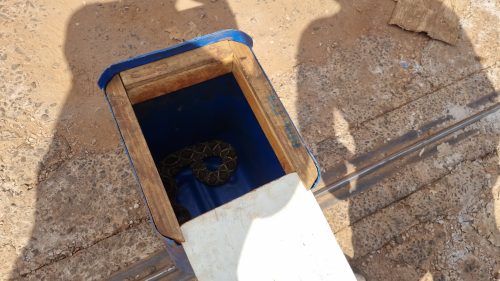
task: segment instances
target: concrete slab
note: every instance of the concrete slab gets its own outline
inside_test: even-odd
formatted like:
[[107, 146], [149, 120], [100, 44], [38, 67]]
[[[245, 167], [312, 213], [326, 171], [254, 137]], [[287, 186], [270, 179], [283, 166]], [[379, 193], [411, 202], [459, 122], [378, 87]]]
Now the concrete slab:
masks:
[[[114, 273], [127, 269], [124, 265], [133, 264], [154, 254], [163, 247], [162, 243], [152, 232], [150, 222], [144, 221], [120, 232], [115, 235], [99, 241], [92, 245], [63, 259], [40, 268], [28, 274], [25, 279], [32, 280], [59, 280], [63, 279], [82, 280], [101, 280], [106, 279]], [[127, 280], [139, 280], [144, 277], [143, 273], [148, 273], [151, 268], [147, 268], [142, 272], [138, 273]], [[171, 263], [162, 263], [161, 266], [168, 268], [174, 265]]]
[[[361, 234], [365, 237], [352, 239], [359, 256], [353, 264], [360, 267], [374, 280], [396, 280], [395, 274], [402, 274], [406, 277], [417, 276], [421, 278], [475, 280], [488, 280], [497, 275], [500, 252], [500, 232], [498, 228], [498, 216], [494, 206], [499, 204], [498, 191], [498, 154], [495, 152], [476, 160], [463, 162], [453, 169], [449, 175], [395, 203], [356, 224], [349, 232]], [[366, 240], [376, 241], [377, 247], [372, 243], [356, 244]]]

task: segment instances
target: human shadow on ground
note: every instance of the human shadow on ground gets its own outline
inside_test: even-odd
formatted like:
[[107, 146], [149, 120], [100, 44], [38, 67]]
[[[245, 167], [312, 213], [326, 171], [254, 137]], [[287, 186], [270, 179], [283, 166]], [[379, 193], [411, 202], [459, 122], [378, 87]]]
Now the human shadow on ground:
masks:
[[[211, 1], [206, 0], [192, 1], [138, 1], [127, 0], [85, 5], [75, 11], [67, 23], [66, 36], [63, 49], [72, 78], [71, 88], [59, 115], [53, 140], [39, 167], [36, 191], [36, 207], [32, 237], [21, 254], [11, 274], [11, 279], [18, 279], [22, 277], [67, 279], [104, 278], [120, 270], [123, 265], [132, 262], [125, 256], [113, 255], [112, 245], [108, 245], [111, 259], [103, 260], [98, 251], [81, 260], [78, 266], [62, 262], [75, 254], [84, 254], [84, 250], [127, 229], [136, 227], [144, 222], [145, 209], [141, 205], [139, 188], [133, 176], [119, 139], [118, 134], [102, 92], [97, 86], [97, 80], [102, 71], [109, 65], [123, 59], [170, 46], [188, 39], [220, 30], [237, 27], [233, 14], [225, 0]], [[54, 276], [58, 272], [42, 272], [45, 267], [55, 262], [59, 262], [62, 275]], [[145, 252], [150, 250], [147, 246], [128, 241], [131, 245], [118, 245], [135, 249], [143, 247]], [[189, 3], [183, 6], [178, 3]]]
[[[331, 184], [439, 130], [498, 103], [498, 96], [484, 69], [481, 58], [476, 55], [473, 44], [462, 29], [456, 46], [431, 39], [424, 34], [411, 33], [388, 24], [396, 1], [347, 1], [339, 0], [334, 2], [338, 8], [333, 15], [315, 20], [303, 32], [297, 55], [298, 126], [307, 143], [312, 147], [323, 170], [322, 176], [326, 184]], [[352, 266], [365, 273], [368, 280], [420, 280], [425, 277], [436, 280], [485, 280], [494, 278], [498, 261], [499, 227], [494, 208], [498, 203], [499, 176], [498, 157], [498, 112], [482, 121], [459, 132], [437, 144], [428, 146], [366, 177], [355, 180], [338, 191], [318, 198]], [[452, 15], [451, 22], [458, 17], [436, 1], [433, 5]]]

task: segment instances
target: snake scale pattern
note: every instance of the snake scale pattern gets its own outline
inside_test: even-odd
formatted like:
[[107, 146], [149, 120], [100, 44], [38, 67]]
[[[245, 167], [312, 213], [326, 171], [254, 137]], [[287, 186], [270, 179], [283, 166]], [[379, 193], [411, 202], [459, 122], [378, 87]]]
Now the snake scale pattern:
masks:
[[[192, 219], [189, 211], [184, 207], [176, 203], [175, 199], [178, 192], [178, 187], [176, 186], [175, 177], [182, 169], [189, 166], [194, 176], [203, 183], [209, 186], [217, 186], [226, 183], [237, 168], [238, 161], [236, 152], [234, 148], [231, 144], [223, 142], [219, 140], [213, 140], [186, 147], [171, 154], [161, 160], [159, 167], [159, 171], [161, 178], [172, 204], [172, 206], [180, 224]], [[210, 169], [204, 160], [213, 157], [217, 157], [221, 159], [221, 164], [215, 169]]]

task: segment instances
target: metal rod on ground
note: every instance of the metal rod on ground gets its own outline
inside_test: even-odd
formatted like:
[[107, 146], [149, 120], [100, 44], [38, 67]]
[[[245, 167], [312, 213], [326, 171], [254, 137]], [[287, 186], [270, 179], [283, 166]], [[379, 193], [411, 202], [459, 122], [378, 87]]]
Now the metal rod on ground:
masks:
[[195, 280], [193, 275], [179, 271], [178, 269], [167, 268], [160, 271], [150, 276], [146, 277], [143, 281], [157, 281], [162, 280], [166, 281], [170, 280], [174, 281], [188, 281]]
[[373, 172], [387, 164], [414, 152], [428, 145], [454, 133], [476, 122], [489, 115], [494, 113], [500, 109], [500, 103], [496, 103], [496, 104], [482, 111], [460, 121], [428, 137], [427, 138], [405, 148], [379, 161], [345, 177], [314, 192], [316, 198], [325, 194], [334, 192], [350, 182]]

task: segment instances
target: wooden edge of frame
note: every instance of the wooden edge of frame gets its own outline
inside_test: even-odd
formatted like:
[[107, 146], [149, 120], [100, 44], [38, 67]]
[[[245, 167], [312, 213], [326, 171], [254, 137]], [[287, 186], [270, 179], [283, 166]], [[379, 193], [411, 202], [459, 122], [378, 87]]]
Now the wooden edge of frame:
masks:
[[131, 104], [135, 104], [205, 81], [227, 73], [231, 72], [233, 56], [232, 51], [229, 45], [229, 41], [222, 41], [210, 45], [204, 46], [188, 52], [183, 53], [151, 63], [124, 71], [120, 73], [121, 78], [130, 100]]
[[318, 172], [314, 162], [307, 150], [302, 143], [297, 131], [286, 111], [252, 52], [248, 47], [240, 43], [230, 41], [229, 44], [234, 54], [232, 71], [255, 115], [279, 160], [286, 174], [296, 171], [306, 187], [311, 188], [318, 176]]
[[154, 223], [159, 233], [178, 242], [183, 242], [184, 240], [180, 227], [154, 162], [142, 133], [140, 126], [134, 112], [126, 91], [119, 75], [115, 75], [106, 87], [106, 94], [111, 105], [113, 113], [124, 141], [127, 150], [146, 200]]

